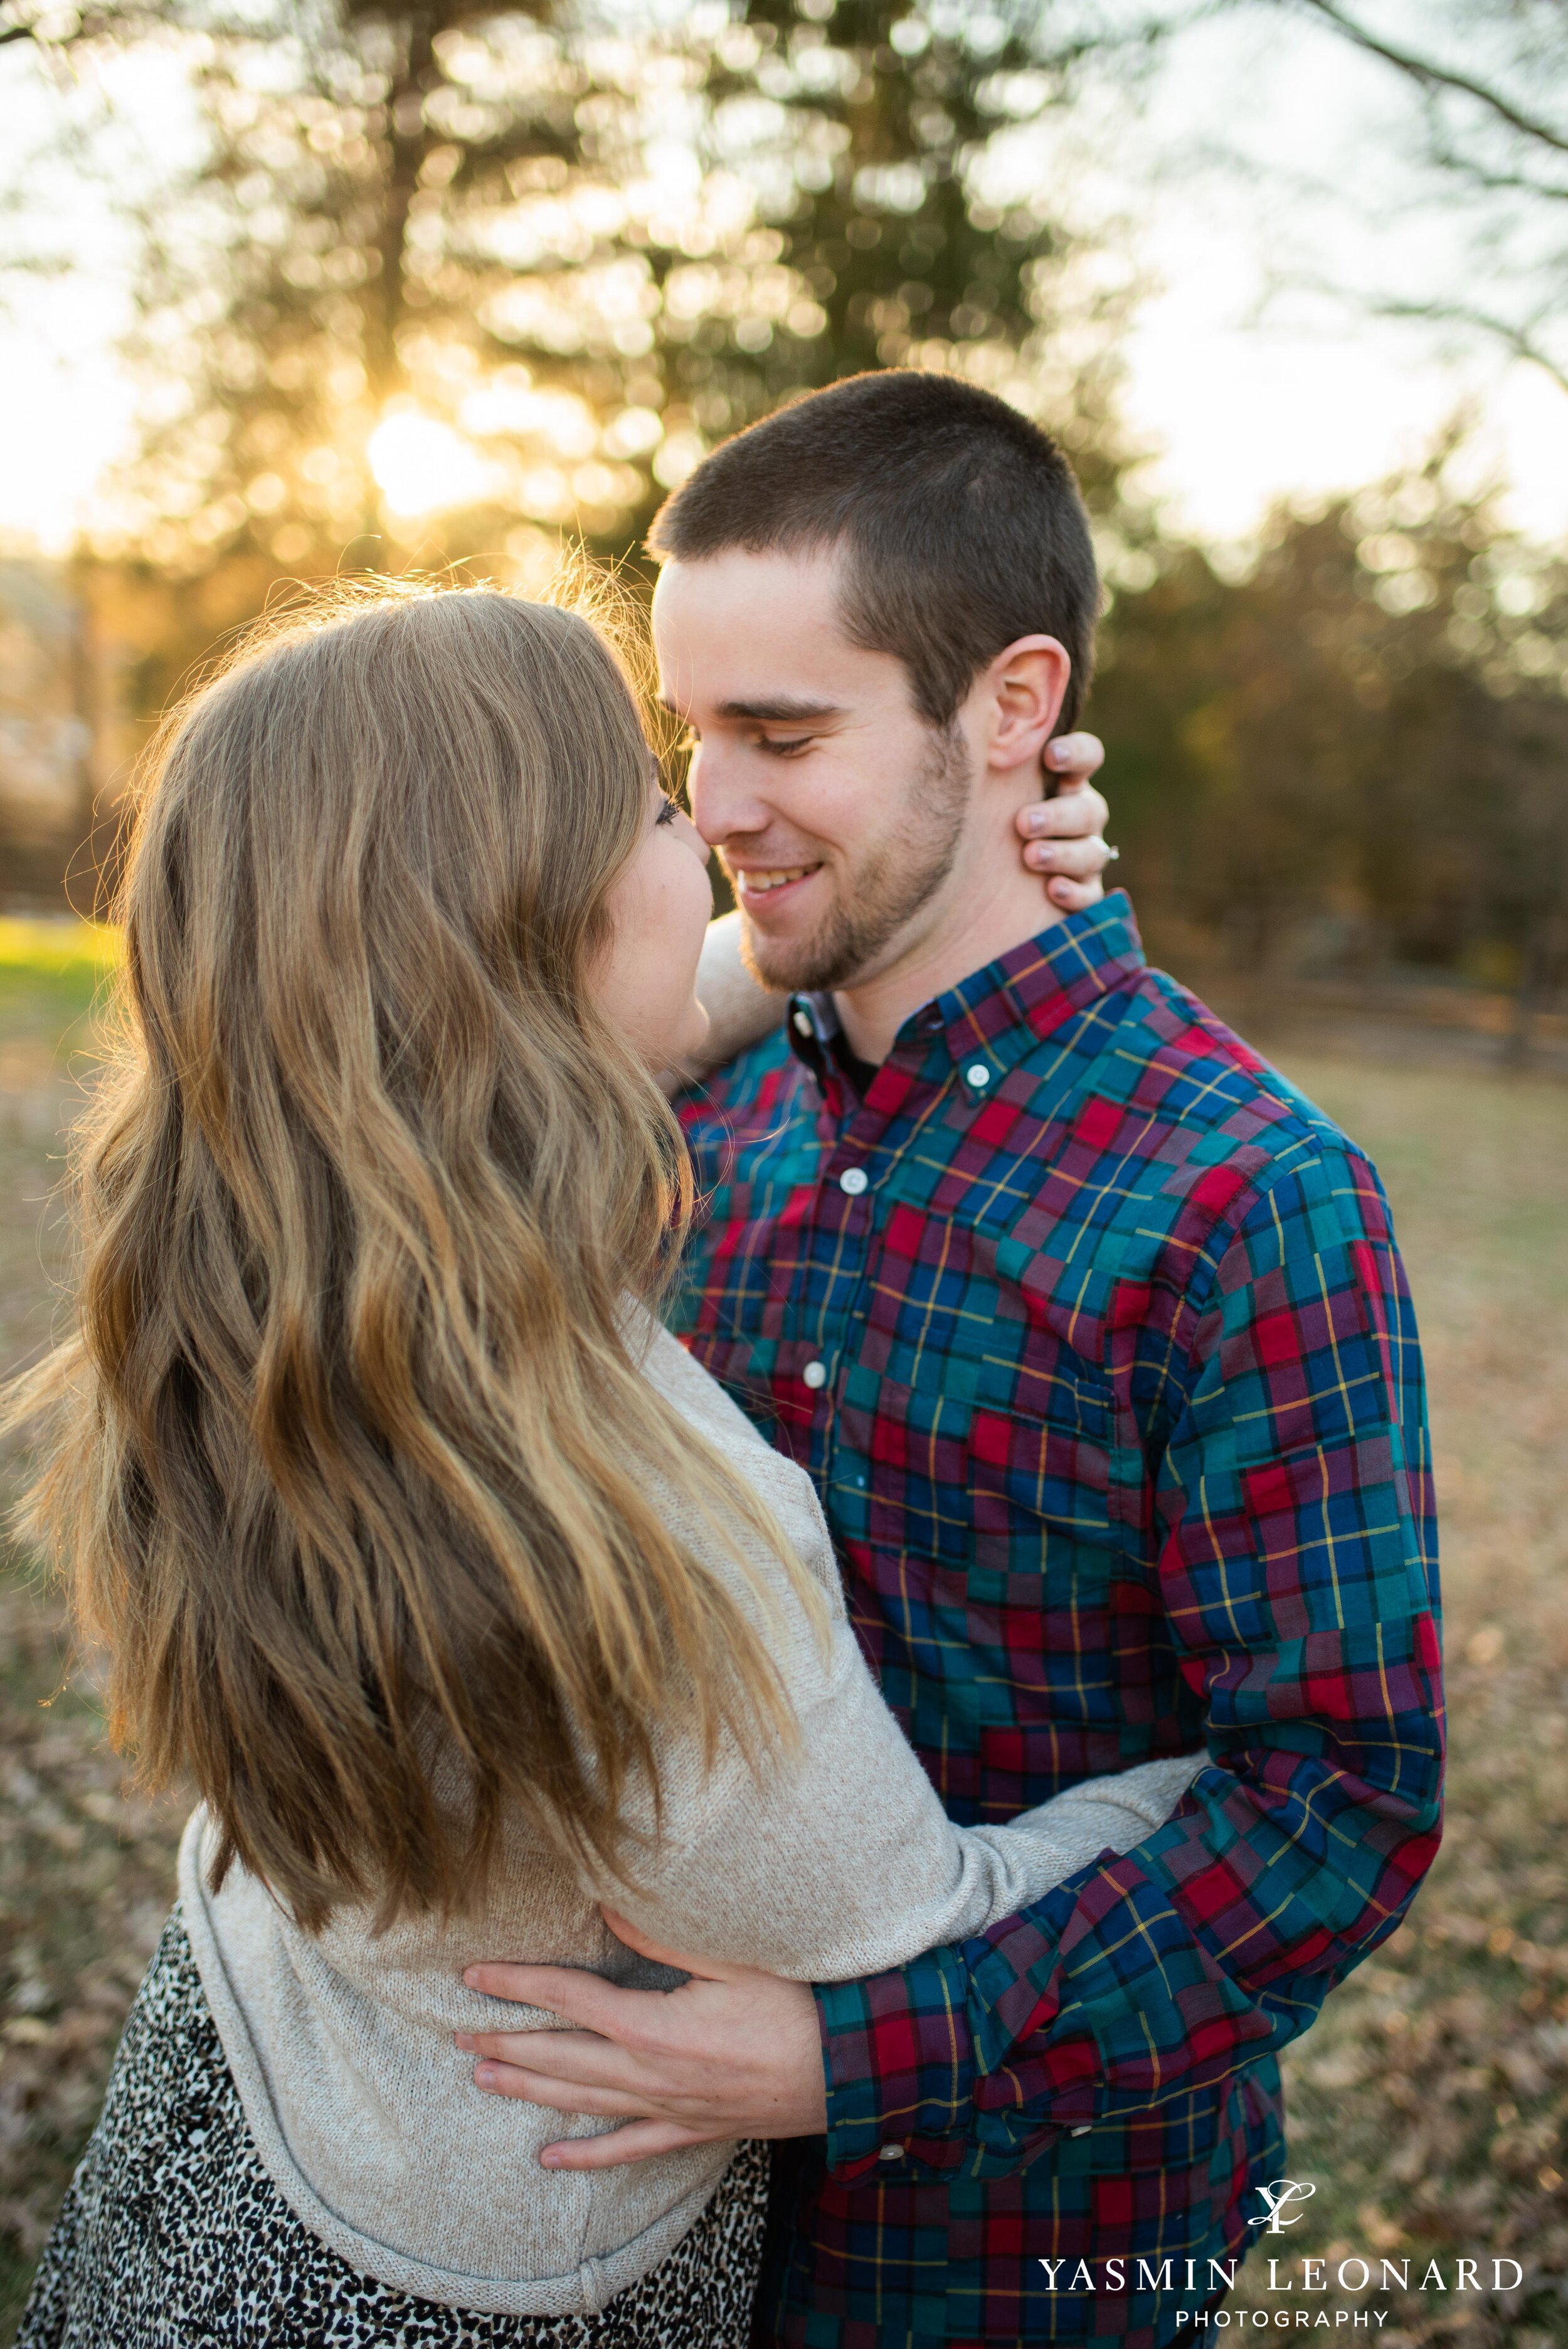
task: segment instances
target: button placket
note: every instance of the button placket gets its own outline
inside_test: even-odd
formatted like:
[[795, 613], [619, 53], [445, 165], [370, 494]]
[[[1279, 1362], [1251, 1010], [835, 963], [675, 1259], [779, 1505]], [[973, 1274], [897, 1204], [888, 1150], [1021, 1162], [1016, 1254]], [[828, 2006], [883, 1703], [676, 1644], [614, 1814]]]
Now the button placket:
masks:
[[[844, 1197], [858, 1203], [869, 1190], [871, 1178], [862, 1164], [851, 1164], [841, 1169], [836, 1178], [825, 1177], [820, 1196], [825, 1196], [828, 1180], [836, 1181], [836, 1187]], [[800, 1374], [804, 1384], [816, 1395], [828, 1387], [831, 1374], [829, 1361], [820, 1356], [813, 1356], [804, 1366]], [[863, 1218], [851, 1212], [841, 1228], [862, 1238], [866, 1237]], [[832, 1318], [842, 1331], [850, 1326], [845, 1311], [838, 1309], [835, 1301]], [[824, 1436], [827, 1457], [823, 1466], [830, 1475], [831, 1440], [830, 1432]], [[847, 1276], [857, 1291], [862, 1276], [858, 1273]]]
[[[868, 1288], [877, 1255], [878, 1199], [896, 1177], [896, 1161], [878, 1157], [892, 1114], [855, 1100], [841, 1123], [820, 1176], [812, 1218], [821, 1218], [819, 1228], [830, 1228], [846, 1245], [835, 1262], [830, 1296], [824, 1300], [817, 1323], [827, 1358], [816, 1357], [800, 1375], [809, 1386], [813, 1369], [820, 1372], [820, 1385], [812, 1389], [814, 1399], [826, 1387], [830, 1402], [835, 1392], [829, 1381], [850, 1376], [857, 1361]], [[835, 1408], [812, 1413], [820, 1448], [816, 1451], [816, 1468], [826, 1489], [837, 1475], [839, 1413]], [[855, 1489], [864, 1494], [869, 1482], [863, 1474], [854, 1475]], [[842, 1203], [835, 1215], [830, 1200], [836, 1188]]]

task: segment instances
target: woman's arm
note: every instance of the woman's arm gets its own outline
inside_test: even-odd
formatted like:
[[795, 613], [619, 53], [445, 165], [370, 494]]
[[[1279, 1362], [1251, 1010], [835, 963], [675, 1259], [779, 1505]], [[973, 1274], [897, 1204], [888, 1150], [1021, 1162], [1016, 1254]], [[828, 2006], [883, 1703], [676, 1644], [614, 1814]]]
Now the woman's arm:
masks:
[[[542, 2157], [550, 2167], [587, 2170], [642, 2159], [717, 2137], [755, 2133], [765, 2111], [769, 2136], [810, 2135], [824, 2127], [816, 2006], [802, 1984], [858, 1979], [874, 1952], [916, 1952], [965, 1940], [1013, 1913], [1026, 1889], [1037, 1899], [1110, 1850], [1130, 1851], [1171, 1817], [1207, 1755], [1152, 1763], [1068, 1791], [1008, 1826], [961, 1830], [947, 1820], [934, 1788], [876, 1689], [846, 1619], [835, 1561], [812, 1496], [820, 1539], [801, 1547], [830, 1597], [831, 1637], [824, 1655], [796, 1599], [772, 1645], [798, 1707], [800, 1744], [792, 1755], [768, 1754], [755, 1772], [728, 1754], [693, 1794], [673, 1786], [666, 1834], [637, 1872], [638, 1884], [598, 1884], [614, 1932], [646, 1955], [693, 1970], [681, 1990], [652, 2002], [657, 2023], [650, 2038], [647, 1995], [593, 1974], [492, 1960], [469, 1971], [470, 1986], [533, 2011], [530, 2027], [461, 2035], [484, 2091], [622, 2122], [610, 2136], [560, 2143]], [[698, 2080], [705, 2100], [696, 2126], [662, 2091], [662, 2033], [671, 2034], [679, 2081]], [[742, 1977], [749, 1986], [742, 2034], [716, 2030], [712, 1995]], [[774, 2073], [783, 2048], [799, 2094], [780, 2102]], [[766, 2051], [767, 2079], [754, 2080], [759, 2049]]]
[[1104, 1849], [1131, 1850], [1174, 1813], [1206, 1754], [1157, 1762], [1065, 1793], [1008, 1825], [961, 1829], [949, 1821], [925, 1773], [873, 1682], [840, 1601], [834, 1610], [828, 1655], [815, 1661], [798, 1629], [782, 1644], [792, 1659], [787, 1676], [800, 1727], [797, 1752], [769, 1754], [755, 1771], [734, 1754], [725, 1756], [689, 1801], [672, 1779], [665, 1834], [650, 1865], [634, 1867], [635, 1886], [606, 1881], [593, 1889], [653, 1940], [721, 1961], [755, 1966], [801, 1982], [848, 1980], [981, 1932], [1091, 1864]]

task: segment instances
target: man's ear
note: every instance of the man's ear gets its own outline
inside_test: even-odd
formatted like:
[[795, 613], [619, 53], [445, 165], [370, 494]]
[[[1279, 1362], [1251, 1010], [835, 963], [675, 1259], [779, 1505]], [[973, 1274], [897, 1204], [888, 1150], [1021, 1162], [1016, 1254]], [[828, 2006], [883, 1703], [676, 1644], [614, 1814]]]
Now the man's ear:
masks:
[[1007, 772], [1037, 764], [1055, 730], [1071, 676], [1070, 657], [1058, 639], [1043, 634], [1019, 638], [998, 655], [986, 669], [985, 681], [991, 705], [987, 764], [994, 770]]

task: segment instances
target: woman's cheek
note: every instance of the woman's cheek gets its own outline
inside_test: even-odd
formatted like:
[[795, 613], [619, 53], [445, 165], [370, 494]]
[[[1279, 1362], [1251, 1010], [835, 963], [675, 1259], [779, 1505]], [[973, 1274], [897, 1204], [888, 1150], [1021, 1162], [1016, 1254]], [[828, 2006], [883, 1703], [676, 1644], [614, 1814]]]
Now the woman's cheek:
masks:
[[668, 980], [667, 998], [675, 1037], [673, 1056], [684, 1058], [699, 1052], [708, 1032], [708, 1016], [696, 996], [697, 970], [707, 926], [713, 915], [713, 895], [706, 864], [685, 842], [676, 844], [681, 865], [675, 870], [663, 939]]
[[714, 895], [711, 877], [706, 859], [698, 854], [683, 845], [682, 854], [688, 861], [689, 869], [686, 883], [691, 906], [691, 918], [699, 957], [707, 926], [714, 917]]

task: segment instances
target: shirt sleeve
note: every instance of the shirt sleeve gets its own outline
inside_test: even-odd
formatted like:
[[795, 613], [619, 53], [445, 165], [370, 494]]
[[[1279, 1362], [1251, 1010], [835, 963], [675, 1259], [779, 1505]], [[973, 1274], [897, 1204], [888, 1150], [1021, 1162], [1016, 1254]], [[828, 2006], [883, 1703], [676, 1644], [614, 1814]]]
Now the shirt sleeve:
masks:
[[1174, 1817], [1122, 1857], [1099, 1860], [996, 1926], [873, 1977], [816, 1989], [828, 2090], [828, 2164], [841, 2181], [859, 2175], [896, 2142], [913, 2164], [949, 2176], [1005, 2176], [1063, 2131], [1149, 2109], [1281, 2047], [1311, 2023], [1326, 1992], [1394, 1929], [1438, 1847], [1443, 1754], [1435, 1535], [1423, 1380], [1410, 1299], [1379, 1183], [1367, 1163], [1349, 1152], [1284, 1169], [1215, 1243], [1166, 1438], [1150, 1438], [1150, 1544], [1181, 1671], [1202, 1705], [1208, 1761]]

